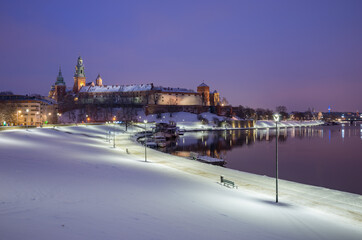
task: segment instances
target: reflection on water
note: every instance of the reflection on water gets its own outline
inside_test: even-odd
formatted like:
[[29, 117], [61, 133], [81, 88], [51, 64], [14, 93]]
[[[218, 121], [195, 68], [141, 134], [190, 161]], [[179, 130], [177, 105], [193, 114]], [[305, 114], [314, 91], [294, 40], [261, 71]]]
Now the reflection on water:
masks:
[[[280, 177], [283, 179], [345, 191], [362, 194], [362, 188], [357, 184], [362, 181], [362, 176], [359, 172], [362, 167], [362, 124], [356, 123], [352, 125], [306, 127], [279, 128], [279, 161]], [[263, 175], [274, 176], [276, 129], [261, 129], [259, 130], [236, 130], [193, 132], [186, 133], [171, 144], [164, 151], [181, 156], [188, 157], [190, 152], [197, 152], [203, 155], [224, 159], [228, 162], [225, 167]]]
[[[245, 145], [252, 145], [258, 142], [267, 141], [273, 141], [276, 137], [276, 129], [269, 129], [251, 130], [236, 130], [214, 131], [206, 131], [185, 133], [185, 135], [178, 138], [175, 144], [171, 144], [165, 151], [177, 155], [181, 152], [198, 152], [201, 154], [213, 157], [218, 157], [221, 155], [227, 155], [227, 151], [237, 147], [241, 147]], [[320, 129], [308, 127], [300, 127], [296, 128], [279, 128], [279, 142], [284, 142], [289, 138], [298, 138], [302, 139], [306, 137], [313, 137], [317, 136], [323, 138], [323, 128]], [[183, 157], [188, 154], [182, 154]]]

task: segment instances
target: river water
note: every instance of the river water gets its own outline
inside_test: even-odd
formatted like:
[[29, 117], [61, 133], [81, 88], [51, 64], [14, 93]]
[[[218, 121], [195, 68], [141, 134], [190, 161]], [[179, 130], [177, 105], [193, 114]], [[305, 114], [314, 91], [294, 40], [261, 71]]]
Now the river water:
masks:
[[[279, 178], [301, 183], [329, 188], [362, 195], [362, 124], [354, 123], [335, 126], [326, 126], [283, 128], [279, 128]], [[188, 157], [190, 152], [197, 152], [201, 154], [225, 159], [227, 163], [224, 167], [271, 177], [275, 177], [276, 141], [276, 129], [260, 129], [258, 130], [208, 131], [200, 132], [188, 132], [181, 136], [164, 151], [177, 155]]]

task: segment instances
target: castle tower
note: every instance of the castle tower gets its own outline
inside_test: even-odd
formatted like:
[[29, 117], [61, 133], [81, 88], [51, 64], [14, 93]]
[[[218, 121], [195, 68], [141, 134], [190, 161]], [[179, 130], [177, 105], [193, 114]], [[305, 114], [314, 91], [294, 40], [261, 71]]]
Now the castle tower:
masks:
[[213, 106], [217, 106], [220, 102], [220, 98], [219, 93], [215, 90], [214, 92], [210, 94], [210, 105]]
[[59, 72], [57, 78], [57, 80], [54, 86], [54, 95], [53, 95], [55, 100], [57, 101], [61, 101], [63, 100], [66, 93], [66, 85], [64, 81], [64, 79], [62, 75], [61, 68], [59, 68]]
[[209, 86], [204, 83], [200, 84], [197, 88], [197, 92], [201, 94], [203, 103], [203, 105], [208, 106], [210, 106], [210, 91]]
[[85, 77], [83, 61], [81, 57], [79, 55], [78, 59], [77, 64], [75, 67], [74, 82], [73, 91], [74, 93], [78, 93], [81, 88], [81, 87], [85, 86], [86, 81], [86, 77]]
[[102, 82], [102, 77], [101, 79], [100, 75], [99, 73], [96, 79], [96, 86], [102, 86], [103, 85]]

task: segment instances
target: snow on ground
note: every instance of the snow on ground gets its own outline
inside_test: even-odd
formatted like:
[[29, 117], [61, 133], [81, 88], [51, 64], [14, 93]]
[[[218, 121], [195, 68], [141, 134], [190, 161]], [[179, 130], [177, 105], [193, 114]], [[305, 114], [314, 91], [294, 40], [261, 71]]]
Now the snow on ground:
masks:
[[[180, 112], [172, 113], [172, 117], [169, 113], [165, 113], [161, 114], [161, 118], [157, 118], [157, 114], [151, 114], [147, 116], [142, 112], [138, 112], [138, 120], [142, 123], [145, 119], [149, 122], [163, 122], [168, 123], [172, 121], [176, 122], [178, 127], [182, 129], [189, 130], [196, 130], [215, 129], [213, 130], [222, 129], [226, 127], [218, 128], [214, 122], [215, 118], [222, 122], [228, 118], [219, 116], [218, 115], [206, 112], [200, 114], [201, 116], [209, 121], [209, 123], [205, 124], [198, 120], [197, 114], [190, 113], [186, 112]], [[322, 121], [292, 121], [282, 121], [277, 125], [280, 127], [296, 127], [313, 126], [322, 124]], [[275, 128], [275, 122], [271, 120], [257, 120], [254, 128]]]
[[[325, 211], [325, 206], [319, 209], [317, 205], [323, 205], [323, 199], [330, 205], [339, 208], [326, 193], [332, 193], [342, 206], [344, 193], [335, 191], [282, 181], [281, 185], [280, 204], [273, 203], [273, 195], [269, 193], [273, 183], [269, 178], [209, 165], [168, 155], [147, 148], [149, 161], [144, 163], [144, 148], [132, 142], [128, 133], [117, 132], [117, 149], [103, 139], [110, 126], [74, 126], [68, 127], [11, 130], [0, 132], [0, 239], [145, 239], [350, 239], [362, 239], [361, 218], [357, 211], [355, 219], [347, 219]], [[232, 179], [239, 185], [239, 189], [226, 188], [217, 182], [220, 174]], [[347, 194], [349, 200], [355, 200], [344, 204], [350, 204], [359, 209], [362, 196]], [[304, 205], [308, 196], [315, 197], [314, 204]], [[291, 198], [291, 194], [300, 195], [300, 199]], [[126, 154], [125, 147], [129, 150], [130, 154]]]
[[[168, 123], [171, 121], [176, 122], [177, 126], [182, 129], [190, 131], [211, 129], [215, 130], [222, 129], [233, 129], [226, 127], [218, 127], [214, 120], [223, 121], [230, 119], [225, 117], [216, 115], [212, 113], [206, 112], [200, 114], [203, 118], [208, 120], [208, 124], [204, 123], [198, 119], [198, 114], [195, 114], [187, 112], [180, 112], [156, 114], [150, 114], [146, 116], [143, 109], [140, 109], [135, 117], [139, 123], [143, 123], [145, 119], [150, 123], [159, 123], [161, 122]], [[279, 123], [279, 127], [296, 127], [313, 126], [322, 124], [324, 122], [318, 120], [312, 121], [295, 121], [289, 120], [287, 121], [282, 121]], [[73, 111], [64, 113], [58, 120], [62, 123], [74, 123], [75, 121], [82, 122], [77, 118], [81, 115], [79, 110], [73, 110]], [[275, 122], [271, 120], [258, 120], [255, 124], [255, 128], [275, 128]], [[110, 116], [116, 115], [117, 112], [121, 111], [120, 108], [115, 108], [114, 113]], [[104, 117], [105, 113], [100, 110], [99, 115]]]
[[157, 114], [151, 114], [147, 116], [146, 117], [143, 111], [140, 112], [138, 112], [138, 119], [141, 123], [145, 120], [149, 121], [147, 122], [162, 123], [160, 122], [168, 123], [171, 121], [176, 122], [177, 126], [181, 128], [181, 129], [190, 130], [200, 130], [214, 127], [215, 125], [213, 122], [215, 117], [216, 118], [220, 121], [224, 121], [225, 117], [218, 116], [215, 114], [210, 113], [206, 112], [200, 114], [201, 116], [209, 121], [209, 124], [204, 124], [199, 120], [198, 119], [198, 115], [196, 114], [191, 113], [187, 112], [178, 112], [172, 113], [172, 115], [169, 114], [171, 113], [162, 113], [158, 119]]
[[[142, 112], [138, 112], [138, 120], [142, 123], [145, 119], [149, 122], [164, 122], [168, 123], [172, 121], [176, 122], [178, 126], [182, 129], [191, 130], [201, 130], [209, 128], [218, 129], [215, 124], [214, 121], [215, 118], [221, 121], [227, 120], [228, 118], [216, 115], [208, 112], [199, 114], [210, 122], [208, 124], [204, 124], [198, 119], [197, 114], [190, 113], [186, 112], [180, 112], [172, 113], [172, 116], [168, 113], [161, 114], [161, 118], [157, 118], [157, 114], [152, 114], [147, 116]], [[282, 121], [277, 125], [280, 127], [299, 127], [319, 125], [323, 123], [320, 121], [293, 121], [289, 120], [287, 121]], [[257, 120], [254, 128], [275, 128], [275, 122], [271, 120]], [[221, 129], [225, 129], [224, 127]]]

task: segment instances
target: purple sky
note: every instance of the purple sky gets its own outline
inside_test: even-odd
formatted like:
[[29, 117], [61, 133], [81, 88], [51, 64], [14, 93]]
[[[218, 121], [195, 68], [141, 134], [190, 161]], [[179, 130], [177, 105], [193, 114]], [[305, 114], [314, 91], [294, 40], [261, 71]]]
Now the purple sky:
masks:
[[100, 72], [105, 84], [119, 84], [152, 83], [157, 85], [195, 89], [204, 80], [212, 90], [216, 89], [234, 105], [269, 108], [273, 110], [279, 105], [286, 105], [289, 110], [306, 110], [309, 106], [317, 111], [326, 111], [329, 104], [336, 111], [362, 111], [362, 1], [343, 0], [263, 1], [221, 0], [139, 1], [23, 1], [1, 0], [0, 5], [0, 55], [1, 91], [10, 90], [17, 94], [38, 93], [46, 95], [56, 78], [60, 64], [68, 88], [73, 85], [74, 66], [79, 55], [83, 56], [87, 81], [94, 81]]

